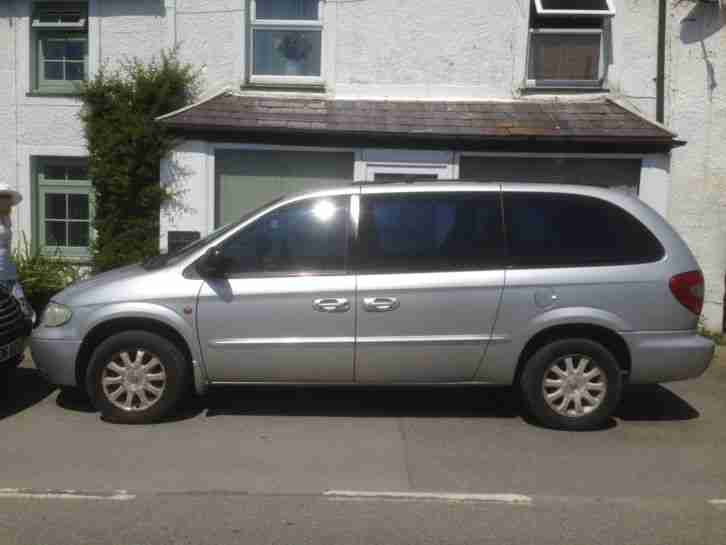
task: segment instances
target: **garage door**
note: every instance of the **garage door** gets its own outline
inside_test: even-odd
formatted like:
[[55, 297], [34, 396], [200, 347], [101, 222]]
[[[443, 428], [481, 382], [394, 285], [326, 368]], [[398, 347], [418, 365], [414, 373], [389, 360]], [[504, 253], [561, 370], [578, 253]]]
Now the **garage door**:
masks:
[[217, 227], [238, 219], [244, 212], [255, 208], [279, 196], [305, 190], [340, 185], [353, 180], [354, 164], [354, 152], [285, 151], [269, 150], [217, 150], [215, 154], [216, 199], [215, 220]]
[[620, 189], [637, 196], [641, 167], [641, 159], [585, 159], [518, 157], [496, 157], [462, 156], [460, 160], [460, 179], [485, 181], [583, 184]]

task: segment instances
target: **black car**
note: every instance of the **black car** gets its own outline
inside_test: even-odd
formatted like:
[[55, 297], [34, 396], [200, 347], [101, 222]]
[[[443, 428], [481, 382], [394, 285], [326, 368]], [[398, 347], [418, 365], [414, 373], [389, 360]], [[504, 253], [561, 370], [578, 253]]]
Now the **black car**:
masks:
[[14, 368], [22, 362], [25, 348], [33, 326], [33, 319], [29, 312], [23, 309], [23, 305], [8, 291], [0, 286], [0, 370]]

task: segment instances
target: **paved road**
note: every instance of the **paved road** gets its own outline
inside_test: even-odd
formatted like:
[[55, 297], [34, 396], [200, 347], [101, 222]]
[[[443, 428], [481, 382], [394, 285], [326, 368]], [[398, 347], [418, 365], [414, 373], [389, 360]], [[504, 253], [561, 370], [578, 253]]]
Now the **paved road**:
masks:
[[[617, 416], [604, 431], [566, 434], [539, 428], [521, 419], [515, 398], [507, 388], [391, 389], [384, 390], [243, 388], [220, 390], [188, 407], [174, 420], [153, 426], [116, 426], [104, 422], [84, 402], [46, 386], [32, 368], [20, 369], [0, 399], [0, 490], [0, 536], [0, 544], [109, 543], [503, 543], [709, 543], [726, 544], [726, 503], [710, 502], [726, 496], [726, 351], [700, 380], [630, 390]], [[325, 496], [330, 491], [433, 492], [442, 494], [435, 499]], [[38, 497], [70, 489], [99, 499]], [[512, 502], [500, 494], [516, 494], [527, 499]], [[474, 494], [463, 500], [451, 495]]]

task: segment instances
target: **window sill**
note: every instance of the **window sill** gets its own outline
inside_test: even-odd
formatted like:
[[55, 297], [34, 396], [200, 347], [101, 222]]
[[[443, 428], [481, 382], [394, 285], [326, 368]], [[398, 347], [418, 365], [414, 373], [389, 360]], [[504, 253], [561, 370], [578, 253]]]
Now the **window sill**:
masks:
[[63, 98], [80, 98], [80, 92], [59, 92], [38, 90], [36, 91], [31, 91], [26, 93], [25, 97], [56, 98], [54, 97]]
[[295, 89], [304, 89], [325, 90], [325, 79], [317, 77], [295, 76], [251, 76], [245, 87], [260, 88]]
[[606, 87], [597, 85], [587, 86], [578, 85], [576, 86], [567, 86], [561, 85], [555, 86], [551, 85], [533, 86], [528, 85], [520, 88], [520, 93], [524, 95], [529, 94], [565, 93], [571, 93], [575, 94], [580, 93], [608, 93], [611, 91]]
[[89, 266], [92, 264], [92, 260], [91, 256], [82, 256], [64, 255], [61, 253], [52, 252], [48, 251], [40, 251], [41, 255], [46, 258], [53, 259], [67, 264], [83, 266]]

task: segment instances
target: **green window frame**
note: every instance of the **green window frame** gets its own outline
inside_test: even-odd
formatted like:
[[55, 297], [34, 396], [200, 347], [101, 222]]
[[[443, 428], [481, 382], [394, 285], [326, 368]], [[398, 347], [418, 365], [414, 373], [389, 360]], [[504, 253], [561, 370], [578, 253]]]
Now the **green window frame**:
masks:
[[92, 223], [95, 215], [95, 207], [93, 189], [88, 173], [87, 159], [83, 158], [46, 158], [36, 158], [35, 165], [35, 192], [36, 211], [34, 239], [43, 254], [83, 260], [90, 258], [89, 245], [94, 236]]
[[87, 4], [75, 3], [59, 3], [47, 2], [35, 4], [32, 22], [32, 41], [34, 64], [32, 71], [33, 77], [32, 87], [35, 92], [54, 94], [78, 94], [80, 84], [88, 78], [88, 49]]

